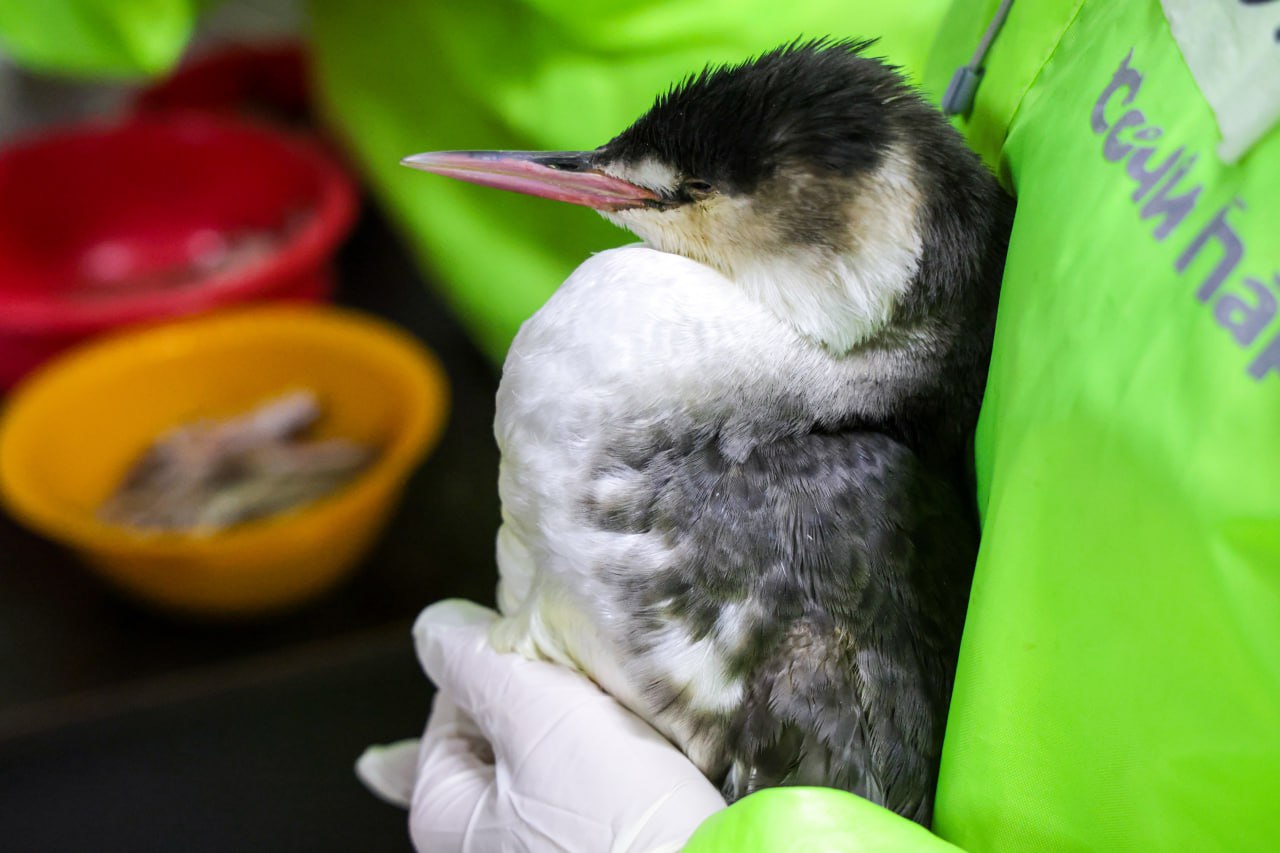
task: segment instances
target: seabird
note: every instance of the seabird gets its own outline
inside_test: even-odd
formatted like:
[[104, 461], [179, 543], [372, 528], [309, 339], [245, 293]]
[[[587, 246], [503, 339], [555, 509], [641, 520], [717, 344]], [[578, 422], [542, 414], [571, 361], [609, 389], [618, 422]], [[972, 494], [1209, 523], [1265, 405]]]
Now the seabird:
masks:
[[599, 149], [571, 152], [453, 151], [408, 156], [405, 165], [469, 182], [585, 205], [641, 238], [642, 244], [598, 253], [581, 265], [519, 332], [506, 360], [497, 402], [502, 522], [497, 543], [502, 621], [492, 637], [497, 646], [578, 668], [676, 743], [732, 800], [769, 785], [806, 784], [844, 788], [927, 825], [978, 538], [972, 471], [972, 440], [986, 378], [1013, 202], [953, 128], [893, 68], [867, 55], [868, 41], [794, 41], [737, 66], [711, 67], [674, 86], [631, 126]]

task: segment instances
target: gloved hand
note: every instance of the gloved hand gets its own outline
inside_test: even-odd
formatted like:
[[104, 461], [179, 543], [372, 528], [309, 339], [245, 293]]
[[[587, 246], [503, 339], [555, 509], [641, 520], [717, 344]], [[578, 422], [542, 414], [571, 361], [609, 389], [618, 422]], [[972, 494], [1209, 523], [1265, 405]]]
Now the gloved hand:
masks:
[[[445, 601], [426, 608], [413, 628], [420, 662], [440, 689], [419, 749], [411, 800], [410, 834], [421, 851], [631, 851], [635, 853], [678, 850], [701, 821], [726, 805], [717, 790], [675, 746], [581, 675], [557, 665], [493, 651], [486, 636], [497, 614], [466, 601]], [[399, 766], [401, 797], [408, 792], [410, 746], [402, 744], [387, 750], [369, 752], [360, 760], [360, 776], [387, 799], [397, 800], [395, 777]]]

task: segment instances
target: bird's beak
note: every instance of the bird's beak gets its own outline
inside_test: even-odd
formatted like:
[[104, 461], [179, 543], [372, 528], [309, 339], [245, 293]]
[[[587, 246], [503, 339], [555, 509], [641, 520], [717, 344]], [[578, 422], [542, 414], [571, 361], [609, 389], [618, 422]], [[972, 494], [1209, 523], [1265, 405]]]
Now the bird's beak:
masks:
[[582, 205], [603, 211], [615, 211], [657, 205], [661, 197], [649, 189], [606, 174], [592, 165], [592, 152], [449, 151], [418, 154], [404, 158], [401, 165], [477, 184]]

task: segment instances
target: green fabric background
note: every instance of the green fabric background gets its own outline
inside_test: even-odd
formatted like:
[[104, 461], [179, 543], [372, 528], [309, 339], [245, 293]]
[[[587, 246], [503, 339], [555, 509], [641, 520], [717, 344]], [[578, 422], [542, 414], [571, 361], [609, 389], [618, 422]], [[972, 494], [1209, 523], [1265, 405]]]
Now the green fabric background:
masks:
[[[1217, 129], [1169, 34], [1156, 1], [1018, 4], [995, 50], [973, 137], [1015, 186], [1019, 200], [978, 444], [984, 536], [947, 736], [935, 829], [971, 849], [1248, 850], [1280, 847], [1280, 484], [1280, 442], [1280, 373], [1254, 380], [1245, 369], [1280, 329], [1273, 319], [1250, 347], [1242, 347], [1214, 318], [1243, 293], [1242, 277], [1255, 276], [1274, 292], [1280, 256], [1275, 228], [1280, 180], [1280, 135], [1274, 132], [1235, 167], [1223, 167], [1214, 156]], [[1103, 118], [1111, 124], [1135, 108], [1164, 135], [1145, 144], [1126, 129], [1116, 143], [1156, 147], [1147, 165], [1154, 168], [1179, 146], [1199, 157], [1176, 191], [1204, 185], [1194, 209], [1160, 241], [1154, 235], [1159, 218], [1141, 219], [1136, 183], [1126, 172], [1136, 151], [1113, 163], [1104, 158], [1104, 137], [1091, 129], [1091, 112], [1128, 52], [1145, 79], [1130, 105], [1121, 105], [1125, 92], [1107, 102]], [[1246, 246], [1243, 260], [1207, 305], [1195, 293], [1223, 253], [1212, 245], [1179, 272], [1175, 264], [1218, 210], [1235, 197], [1248, 205], [1228, 218]], [[1029, 64], [1028, 45], [1036, 45], [1043, 59]], [[1002, 77], [1005, 64], [1025, 69]]]

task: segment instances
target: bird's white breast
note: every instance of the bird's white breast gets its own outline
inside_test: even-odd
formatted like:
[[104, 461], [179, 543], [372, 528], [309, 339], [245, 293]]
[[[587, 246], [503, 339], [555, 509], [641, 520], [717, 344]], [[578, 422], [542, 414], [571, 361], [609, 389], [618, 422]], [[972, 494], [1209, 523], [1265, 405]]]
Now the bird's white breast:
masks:
[[[875, 376], [874, 359], [830, 356], [718, 272], [682, 257], [636, 246], [599, 253], [583, 264], [519, 332], [507, 359], [497, 401], [496, 433], [502, 454], [500, 483], [504, 522], [499, 535], [500, 607], [511, 618], [494, 637], [500, 644], [582, 668], [622, 701], [641, 711], [635, 669], [622, 650], [625, 618], [601, 573], [662, 571], [669, 548], [657, 534], [602, 530], [584, 518], [584, 500], [615, 500], [633, 487], [627, 470], [602, 470], [598, 463], [608, 448], [654, 431], [670, 435], [714, 429], [717, 445], [728, 458], [744, 457], [756, 442], [842, 414], [854, 386]], [[680, 626], [673, 626], [666, 657], [671, 676], [698, 683], [703, 707], [729, 707], [738, 701], [740, 686], [726, 675], [715, 643], [679, 642]]]

